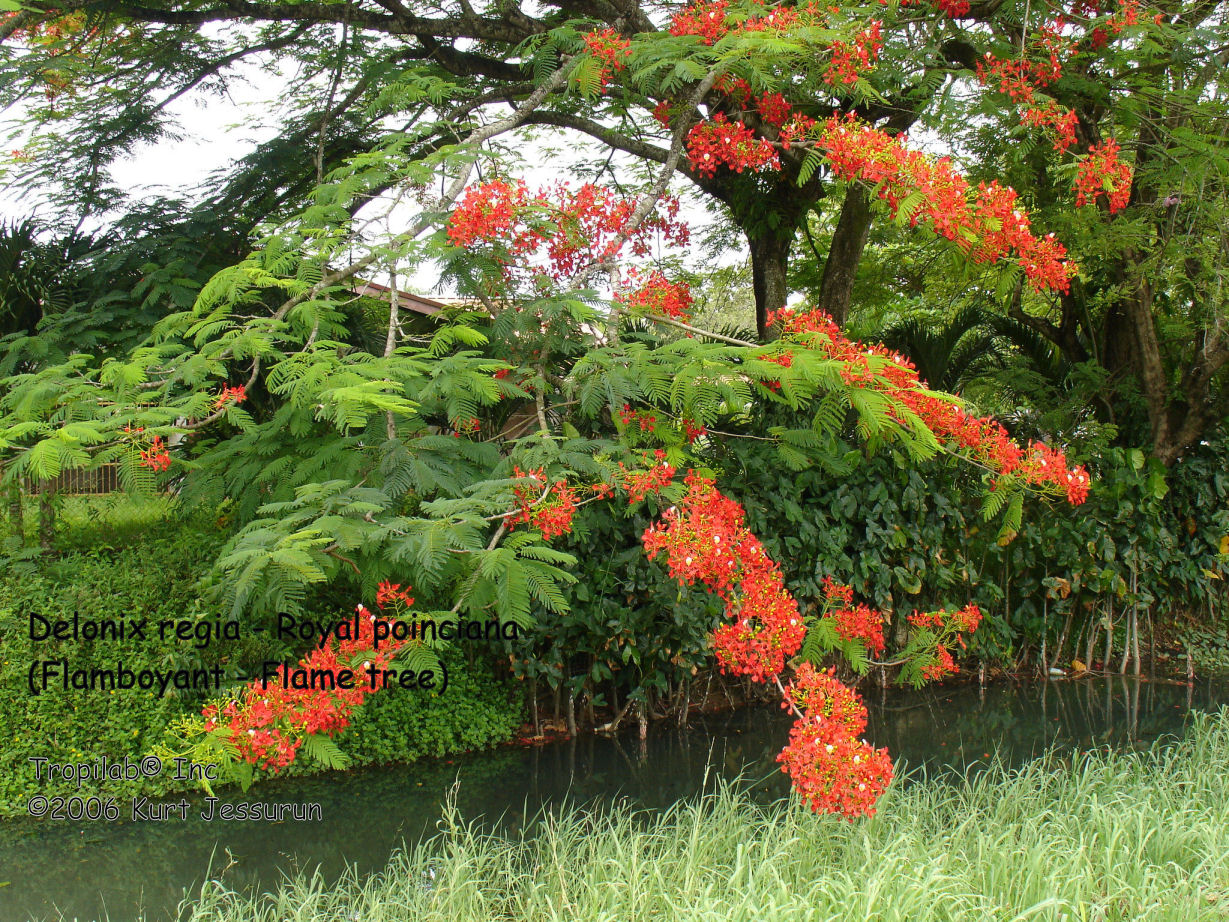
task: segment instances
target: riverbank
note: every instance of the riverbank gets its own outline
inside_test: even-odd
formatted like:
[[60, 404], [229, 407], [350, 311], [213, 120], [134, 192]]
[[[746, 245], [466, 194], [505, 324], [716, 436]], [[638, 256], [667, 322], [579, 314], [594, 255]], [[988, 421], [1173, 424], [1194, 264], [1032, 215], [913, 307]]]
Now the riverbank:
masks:
[[1181, 743], [1148, 751], [1045, 758], [1011, 771], [1000, 766], [952, 783], [934, 780], [892, 787], [873, 820], [851, 823], [782, 803], [763, 807], [729, 786], [654, 815], [617, 807], [591, 813], [574, 811], [513, 837], [478, 831], [454, 810], [445, 810], [439, 836], [395, 855], [382, 872], [327, 885], [322, 877], [299, 877], [262, 898], [244, 897], [211, 882], [183, 911], [190, 922], [271, 922], [289, 917], [306, 922], [358, 919], [371, 922], [430, 917], [464, 922], [611, 919], [908, 919], [912, 922], [971, 920], [1223, 920], [1229, 903], [1229, 776], [1221, 770], [1229, 757], [1229, 709], [1214, 716], [1198, 715]]

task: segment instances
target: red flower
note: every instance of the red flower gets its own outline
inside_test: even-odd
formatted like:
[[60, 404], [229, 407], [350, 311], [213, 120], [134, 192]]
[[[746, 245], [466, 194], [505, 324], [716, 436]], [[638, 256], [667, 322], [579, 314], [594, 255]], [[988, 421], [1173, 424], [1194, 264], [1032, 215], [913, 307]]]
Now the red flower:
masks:
[[682, 246], [690, 239], [687, 226], [677, 220], [679, 205], [677, 199], [663, 198], [659, 209], [623, 239], [635, 211], [637, 202], [605, 188], [586, 183], [574, 191], [561, 183], [530, 196], [523, 182], [514, 187], [498, 180], [469, 188], [450, 217], [447, 234], [455, 245], [472, 249], [495, 244], [494, 258], [503, 263], [511, 275], [513, 262], [526, 266], [535, 257], [545, 262], [545, 267], [529, 269], [532, 276], [562, 280], [593, 264], [619, 256], [615, 248], [629, 247], [638, 256], [648, 255], [654, 240]]
[[827, 83], [835, 85], [839, 83], [851, 85], [856, 83], [861, 74], [871, 69], [882, 47], [881, 32], [882, 22], [872, 21], [869, 27], [856, 34], [853, 46], [841, 41], [834, 42], [831, 49], [831, 60], [824, 78]]
[[833, 619], [837, 634], [847, 640], [856, 640], [864, 643], [868, 651], [880, 656], [885, 650], [885, 641], [883, 631], [884, 615], [861, 604], [851, 608], [839, 608], [825, 616]]
[[[373, 690], [367, 669], [353, 670], [357, 675], [352, 688], [295, 688], [284, 686], [277, 676], [267, 683], [256, 681], [246, 686], [239, 697], [222, 705], [209, 704], [201, 711], [206, 733], [225, 728], [240, 758], [267, 770], [276, 771], [294, 761], [306, 735], [319, 734], [333, 735], [348, 726], [350, 715]], [[391, 639], [382, 639], [377, 652], [374, 628], [376, 617], [359, 604], [354, 619], [344, 624], [358, 628], [352, 637], [332, 637], [327, 645], [315, 648], [301, 660], [296, 668], [336, 676], [362, 655], [374, 671], [388, 668], [395, 653], [410, 640]], [[383, 582], [378, 597], [388, 601], [394, 597], [413, 603], [408, 594], [410, 589]]]
[[[910, 217], [910, 224], [930, 223], [935, 232], [965, 247], [975, 262], [992, 263], [1013, 253], [1035, 289], [1069, 290], [1069, 278], [1077, 268], [1065, 260], [1066, 250], [1050, 236], [1040, 240], [1031, 233], [1028, 217], [1016, 203], [1016, 192], [996, 183], [980, 184], [971, 203], [968, 184], [944, 157], [933, 161], [880, 130], [835, 116], [827, 121], [819, 139], [819, 147], [828, 158], [836, 177], [874, 185], [894, 215], [906, 198], [919, 191], [923, 196]], [[969, 236], [978, 242], [969, 245]]]
[[612, 72], [621, 71], [626, 66], [624, 59], [632, 54], [629, 40], [622, 38], [613, 28], [607, 28], [600, 31], [593, 31], [586, 34], [584, 40], [589, 53], [603, 64], [599, 77], [601, 88], [605, 88]]
[[764, 92], [756, 102], [756, 110], [764, 122], [778, 127], [783, 127], [791, 114], [792, 108], [780, 93], [772, 93]]
[[235, 387], [224, 386], [222, 391], [215, 400], [215, 410], [219, 409], [227, 403], [232, 402], [236, 404], [243, 402], [246, 396], [246, 390], [244, 385], [240, 385]]
[[1106, 195], [1110, 214], [1123, 209], [1129, 201], [1132, 181], [1132, 168], [1118, 159], [1119, 145], [1111, 138], [1098, 145], [1093, 145], [1080, 164], [1075, 186], [1077, 192], [1076, 207], [1095, 202], [1100, 195]]
[[703, 424], [696, 425], [695, 421], [689, 418], [683, 418], [680, 422], [684, 430], [685, 436], [689, 444], [693, 443], [699, 438], [707, 434], [707, 429]]
[[717, 113], [711, 120], [697, 124], [689, 131], [686, 141], [689, 160], [694, 170], [701, 176], [713, 176], [720, 165], [724, 165], [739, 173], [748, 168], [758, 170], [780, 170], [780, 160], [772, 144], [765, 139], [756, 137], [752, 130], [740, 122], [729, 122], [723, 113]]
[[660, 271], [653, 271], [639, 287], [629, 293], [617, 295], [618, 299], [623, 301], [631, 308], [686, 321], [690, 319], [690, 311], [693, 301], [688, 283], [683, 282], [671, 283]]
[[934, 662], [922, 668], [921, 673], [926, 680], [936, 680], [950, 674], [956, 673], [958, 669], [949, 652], [943, 644], [938, 644], [935, 649]]
[[[814, 310], [801, 312], [786, 308], [768, 315], [769, 325], [781, 325], [784, 340], [795, 339], [805, 342], [843, 364], [842, 376], [853, 386], [871, 388], [887, 396], [891, 403], [906, 409], [928, 427], [940, 441], [952, 443], [970, 457], [1001, 474], [1014, 474], [1027, 482], [1065, 494], [1070, 503], [1079, 504], [1086, 500], [1090, 479], [1083, 466], [1069, 467], [1062, 452], [1039, 443], [1019, 446], [996, 420], [968, 415], [959, 405], [928, 392], [910, 362], [886, 349], [849, 340], [825, 312]], [[987, 211], [999, 216], [996, 220], [1015, 223], [1015, 229], [1001, 227], [986, 232], [992, 246], [1000, 235], [1017, 236], [1026, 220], [1024, 214], [1011, 210], [1015, 194], [1000, 187], [987, 187], [987, 201], [996, 203]], [[905, 423], [905, 416], [896, 411], [898, 421]], [[1045, 247], [1045, 240], [1036, 242], [1036, 246]], [[1039, 261], [1043, 258], [1033, 254], [1029, 258]], [[992, 228], [988, 215], [982, 218]]]
[[701, 38], [704, 44], [711, 45], [726, 33], [725, 14], [728, 7], [726, 0], [714, 0], [714, 2], [704, 2], [694, 3], [675, 15], [671, 20], [669, 34], [676, 36], [694, 35]]
[[829, 576], [825, 576], [822, 581], [824, 595], [827, 602], [836, 602], [848, 605], [852, 603], [853, 595], [852, 587], [838, 583]]
[[628, 471], [620, 462], [620, 467], [623, 472], [622, 488], [628, 493], [630, 505], [638, 502], [651, 493], [658, 494], [673, 481], [677, 469], [667, 463], [665, 452], [659, 449], [654, 452], [654, 462], [650, 462], [647, 455], [644, 459], [646, 468]]
[[156, 472], [168, 470], [171, 464], [171, 459], [160, 436], [154, 436], [148, 449], [141, 450], [139, 465], [149, 468]]
[[410, 594], [410, 587], [408, 586], [402, 591], [400, 582], [395, 584], [383, 580], [378, 587], [376, 597], [376, 605], [382, 609], [387, 604], [400, 602], [408, 607], [413, 605], [415, 600]]
[[789, 743], [778, 758], [804, 803], [816, 812], [836, 813], [851, 819], [861, 816], [873, 816], [876, 811], [875, 805], [893, 779], [893, 768], [887, 749], [875, 749], [865, 741], [846, 736], [828, 739], [820, 727], [808, 721], [800, 721], [791, 729]]
[[515, 477], [530, 481], [529, 487], [517, 485], [513, 490], [517, 508], [504, 519], [505, 523], [510, 529], [521, 522], [525, 522], [539, 529], [544, 539], [549, 540], [561, 534], [570, 532], [572, 519], [576, 509], [576, 491], [563, 480], [557, 480], [548, 490], [542, 490], [541, 485], [545, 484], [544, 470], [540, 468], [526, 472], [515, 466]]

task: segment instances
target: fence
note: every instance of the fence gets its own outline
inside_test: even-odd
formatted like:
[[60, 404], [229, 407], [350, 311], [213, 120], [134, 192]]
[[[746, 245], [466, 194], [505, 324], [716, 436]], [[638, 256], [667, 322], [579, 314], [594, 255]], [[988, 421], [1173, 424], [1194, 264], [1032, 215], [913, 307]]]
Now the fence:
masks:
[[91, 495], [106, 494], [121, 491], [118, 474], [118, 464], [110, 463], [87, 469], [75, 469], [63, 472], [55, 478], [40, 481], [24, 480], [23, 487], [26, 492], [33, 494], [47, 492], [68, 495]]

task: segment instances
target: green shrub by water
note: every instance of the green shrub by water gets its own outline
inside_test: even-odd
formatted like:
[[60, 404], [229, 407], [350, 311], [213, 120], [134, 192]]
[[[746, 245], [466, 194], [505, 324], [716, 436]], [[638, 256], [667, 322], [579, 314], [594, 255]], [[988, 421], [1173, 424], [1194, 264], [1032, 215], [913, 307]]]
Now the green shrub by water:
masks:
[[[190, 643], [160, 642], [154, 626], [145, 640], [30, 641], [29, 613], [49, 618], [113, 619], [146, 618], [149, 622], [218, 615], [198, 599], [197, 582], [209, 569], [226, 535], [209, 516], [185, 520], [163, 499], [139, 506], [106, 498], [92, 502], [77, 500], [61, 518], [55, 553], [0, 572], [0, 815], [24, 815], [31, 794], [97, 794], [122, 800], [136, 794], [163, 794], [175, 789], [169, 770], [158, 779], [84, 784], [37, 782], [28, 758], [41, 755], [56, 763], [90, 761], [99, 757], [140, 759], [165, 739], [165, 730], [178, 716], [199, 712], [206, 696], [196, 693], [157, 695], [139, 690], [28, 693], [26, 671], [32, 659], [68, 657], [74, 668], [113, 667], [121, 661], [131, 670], [209, 667], [217, 663], [234, 666], [297, 655], [260, 634], [245, 631], [240, 640], [215, 641], [203, 650]], [[396, 762], [490, 746], [510, 738], [524, 712], [517, 687], [498, 678], [488, 657], [475, 648], [469, 663], [463, 650], [453, 649], [445, 653], [450, 681], [445, 697], [428, 699], [415, 692], [393, 691], [372, 697], [339, 742], [353, 764]], [[295, 774], [319, 769], [305, 758], [295, 763]]]
[[825, 920], [928, 922], [1005, 920], [1166, 920], [1194, 922], [1229, 918], [1229, 710], [1197, 718], [1183, 742], [1141, 753], [1105, 753], [1071, 759], [1052, 757], [1009, 772], [999, 767], [955, 784], [933, 780], [891, 788], [876, 818], [852, 823], [810, 813], [794, 805], [761, 806], [729, 787], [656, 816], [619, 809], [592, 815], [574, 811], [510, 840], [478, 831], [446, 813], [438, 837], [394, 856], [384, 873], [331, 885], [319, 878], [301, 878], [259, 898], [242, 897], [211, 882], [183, 913], [192, 922], [404, 922], [454, 922], [677, 919], [746, 922]]

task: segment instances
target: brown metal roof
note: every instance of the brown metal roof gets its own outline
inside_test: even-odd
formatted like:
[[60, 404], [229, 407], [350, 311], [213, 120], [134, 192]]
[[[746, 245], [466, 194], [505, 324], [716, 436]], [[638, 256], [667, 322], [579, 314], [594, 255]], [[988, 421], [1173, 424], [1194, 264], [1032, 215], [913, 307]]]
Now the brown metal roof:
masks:
[[[397, 297], [399, 306], [423, 315], [433, 315], [448, 307], [445, 303], [428, 298], [414, 293], [398, 290]], [[353, 290], [357, 296], [368, 296], [385, 301], [389, 300], [391, 288], [374, 282], [366, 281], [357, 283]]]

